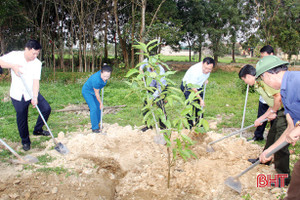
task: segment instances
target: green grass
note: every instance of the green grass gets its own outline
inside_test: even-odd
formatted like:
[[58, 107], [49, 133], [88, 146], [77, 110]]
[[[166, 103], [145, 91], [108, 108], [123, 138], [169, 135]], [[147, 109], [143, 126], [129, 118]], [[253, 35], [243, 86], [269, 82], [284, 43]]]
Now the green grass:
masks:
[[48, 154], [43, 154], [45, 155], [38, 156], [39, 163], [37, 164], [46, 165], [48, 165], [46, 164], [53, 161], [57, 158], [52, 157]]

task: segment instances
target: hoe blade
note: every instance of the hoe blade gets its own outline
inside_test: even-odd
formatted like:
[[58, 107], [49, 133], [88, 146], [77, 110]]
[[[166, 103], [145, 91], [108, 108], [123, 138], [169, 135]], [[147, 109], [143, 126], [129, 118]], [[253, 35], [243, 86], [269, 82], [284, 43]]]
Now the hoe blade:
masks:
[[26, 156], [16, 160], [17, 159], [11, 160], [12, 163], [19, 164], [29, 164], [38, 162], [38, 159], [35, 157], [30, 155], [26, 155]]
[[209, 145], [206, 147], [206, 151], [209, 152], [215, 152], [215, 150], [211, 147], [213, 146]]
[[230, 177], [225, 180], [225, 184], [232, 189], [238, 192], [239, 193], [241, 193], [242, 189], [242, 186], [239, 180], [238, 179], [233, 177]]

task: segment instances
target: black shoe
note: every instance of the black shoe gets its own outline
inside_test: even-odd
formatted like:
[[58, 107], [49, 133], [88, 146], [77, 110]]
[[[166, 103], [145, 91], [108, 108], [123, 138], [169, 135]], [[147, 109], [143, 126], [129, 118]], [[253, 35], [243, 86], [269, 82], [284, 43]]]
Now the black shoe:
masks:
[[43, 131], [33, 131], [33, 135], [40, 136], [49, 136], [50, 135], [49, 131], [41, 130]]
[[[255, 159], [248, 159], [249, 162], [253, 164], [257, 162], [259, 159], [259, 158]], [[259, 164], [270, 165], [271, 161], [269, 161], [265, 163], [261, 163]]]
[[141, 131], [144, 132], [148, 130], [149, 128], [147, 126], [143, 128], [142, 127]]
[[265, 139], [263, 137], [259, 137], [255, 136], [251, 139], [247, 140], [248, 141], [260, 141]]
[[259, 158], [255, 159], [248, 159], [249, 162], [253, 164], [257, 162], [259, 159]]
[[95, 133], [100, 133], [100, 129], [93, 129], [92, 132]]
[[30, 150], [30, 143], [25, 143], [27, 144], [23, 144], [23, 150], [26, 151]]

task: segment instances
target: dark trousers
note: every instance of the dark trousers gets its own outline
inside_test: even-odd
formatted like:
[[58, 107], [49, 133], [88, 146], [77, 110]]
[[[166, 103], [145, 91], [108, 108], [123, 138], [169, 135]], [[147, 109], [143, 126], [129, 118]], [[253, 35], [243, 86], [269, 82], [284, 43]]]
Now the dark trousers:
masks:
[[295, 164], [293, 169], [291, 181], [289, 187], [287, 191], [287, 197], [283, 200], [299, 200], [300, 194], [299, 186], [300, 184], [300, 160], [298, 160]]
[[[24, 97], [22, 97], [21, 101], [16, 100], [12, 98], [11, 97], [12, 103], [16, 111], [17, 124], [19, 132], [22, 142], [22, 144], [30, 144], [31, 142], [29, 137], [28, 122], [28, 110], [30, 103], [31, 105], [31, 100], [27, 101], [24, 100]], [[38, 106], [45, 120], [47, 121], [51, 112], [51, 108], [49, 104], [41, 94], [39, 94], [38, 97]], [[37, 120], [36, 124], [34, 128], [34, 131], [43, 131], [42, 126], [43, 128], [44, 123], [41, 117], [39, 116]]]
[[[165, 109], [165, 102], [164, 100], [166, 96], [163, 99], [159, 100], [156, 104], [163, 112], [166, 117], [167, 115]], [[164, 123], [162, 122], [160, 118], [159, 119], [159, 123], [160, 129], [166, 129], [166, 127]], [[144, 110], [142, 114], [143, 114], [144, 117], [148, 111], [149, 113], [149, 110]], [[165, 90], [164, 88], [163, 92], [166, 91], [168, 86], [165, 86]], [[147, 101], [144, 101], [144, 106], [147, 105]], [[151, 93], [153, 92], [149, 91], [147, 92]], [[153, 127], [148, 127], [151, 128]]]
[[[277, 141], [279, 137], [280, 137], [287, 127], [287, 124], [286, 117], [284, 114], [284, 109], [280, 109], [282, 110], [277, 111], [277, 117], [274, 119], [268, 134], [266, 144], [264, 148], [264, 150], [268, 148]], [[289, 144], [274, 154], [274, 158], [275, 170], [279, 173], [284, 174], [288, 174], [289, 176], [286, 180], [286, 181], [290, 182], [290, 173], [289, 162], [290, 153], [288, 147], [289, 149]]]
[[[267, 121], [265, 122], [260, 126], [257, 127], [254, 133], [254, 137], [255, 136], [258, 138], [263, 138], [263, 133], [264, 135], [265, 128], [267, 124]], [[267, 104], [261, 103], [259, 100], [259, 104], [257, 118], [259, 118], [261, 116], [268, 110], [269, 106]], [[272, 120], [271, 123], [273, 122]]]
[[[203, 112], [200, 117], [200, 114], [199, 116], [200, 109], [199, 109], [194, 106], [193, 107], [193, 113], [195, 117], [195, 126], [199, 123], [199, 119], [204, 117]], [[184, 94], [185, 98], [188, 99], [191, 92], [189, 90], [192, 88], [187, 88], [189, 87], [183, 85], [183, 83], [182, 81], [180, 88]], [[188, 119], [192, 116], [188, 115], [187, 115], [189, 126], [190, 124], [190, 130], [194, 125], [194, 124], [193, 120]], [[203, 86], [200, 88], [196, 90], [201, 91], [200, 95], [203, 100]], [[197, 103], [200, 104], [200, 100], [198, 99], [194, 101]]]

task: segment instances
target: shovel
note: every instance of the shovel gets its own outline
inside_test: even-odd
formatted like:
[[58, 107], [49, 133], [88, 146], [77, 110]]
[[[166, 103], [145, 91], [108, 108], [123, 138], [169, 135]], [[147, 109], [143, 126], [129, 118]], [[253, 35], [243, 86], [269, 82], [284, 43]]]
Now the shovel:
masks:
[[[204, 88], [203, 97], [203, 102], [205, 99], [206, 85], [207, 85], [205, 82]], [[203, 113], [201, 113], [199, 119], [199, 123], [201, 123], [201, 121]], [[201, 111], [203, 111], [203, 106], [201, 106]]]
[[[257, 161], [245, 170], [243, 171], [239, 174], [233, 177], [229, 177], [225, 180], [225, 184], [232, 189], [238, 192], [239, 193], [241, 193], [242, 187], [240, 180], [239, 182], [239, 177], [240, 177], [247, 172], [252, 169], [259, 164], [260, 164], [260, 162], [259, 160]], [[278, 151], [282, 148], [289, 144], [285, 141], [278, 146], [266, 155], [267, 158]]]
[[[108, 134], [102, 131], [103, 127], [103, 120], [102, 122], [103, 114], [104, 114], [103, 111], [103, 105], [101, 110], [100, 117], [100, 132], [102, 135], [106, 135]], [[101, 99], [102, 102], [102, 106], [103, 104], [104, 90], [104, 88], [102, 88], [102, 96], [101, 94], [102, 101]]]
[[[55, 145], [55, 151], [56, 149], [59, 153], [63, 154], [65, 154], [69, 153], [69, 152], [68, 148], [61, 143], [56, 141], [49, 127], [40, 110], [38, 106], [39, 105], [35, 105], [36, 109], [38, 110], [39, 114], [47, 128], [52, 138]], [[32, 96], [28, 87], [25, 81], [20, 73], [17, 74], [20, 76], [20, 77], [27, 91], [31, 98], [32, 98]]]
[[12, 160], [12, 163], [25, 164], [35, 163], [38, 162], [38, 159], [35, 157], [28, 155], [27, 155], [24, 157], [22, 157], [17, 153], [6, 143], [1, 139], [0, 138], [0, 142], [13, 154], [19, 159], [17, 160]]
[[[237, 134], [244, 131], [245, 130], [250, 128], [254, 126], [254, 124], [251, 125], [239, 130], [232, 133], [217, 140], [209, 143], [206, 149], [208, 153], [209, 152], [213, 152], [215, 151], [212, 147], [211, 145], [223, 140], [227, 138]], [[268, 120], [269, 119], [264, 119], [264, 120], [260, 122], [262, 123]]]
[[[160, 144], [165, 145], [166, 143], [166, 142], [163, 135], [159, 133], [159, 127], [158, 127], [156, 118], [153, 111], [151, 111], [155, 124], [156, 131], [156, 135], [154, 137], [154, 141], [156, 144]], [[146, 82], [144, 77], [143, 76], [143, 81], [146, 88]], [[149, 93], [148, 90], [147, 93]]]

